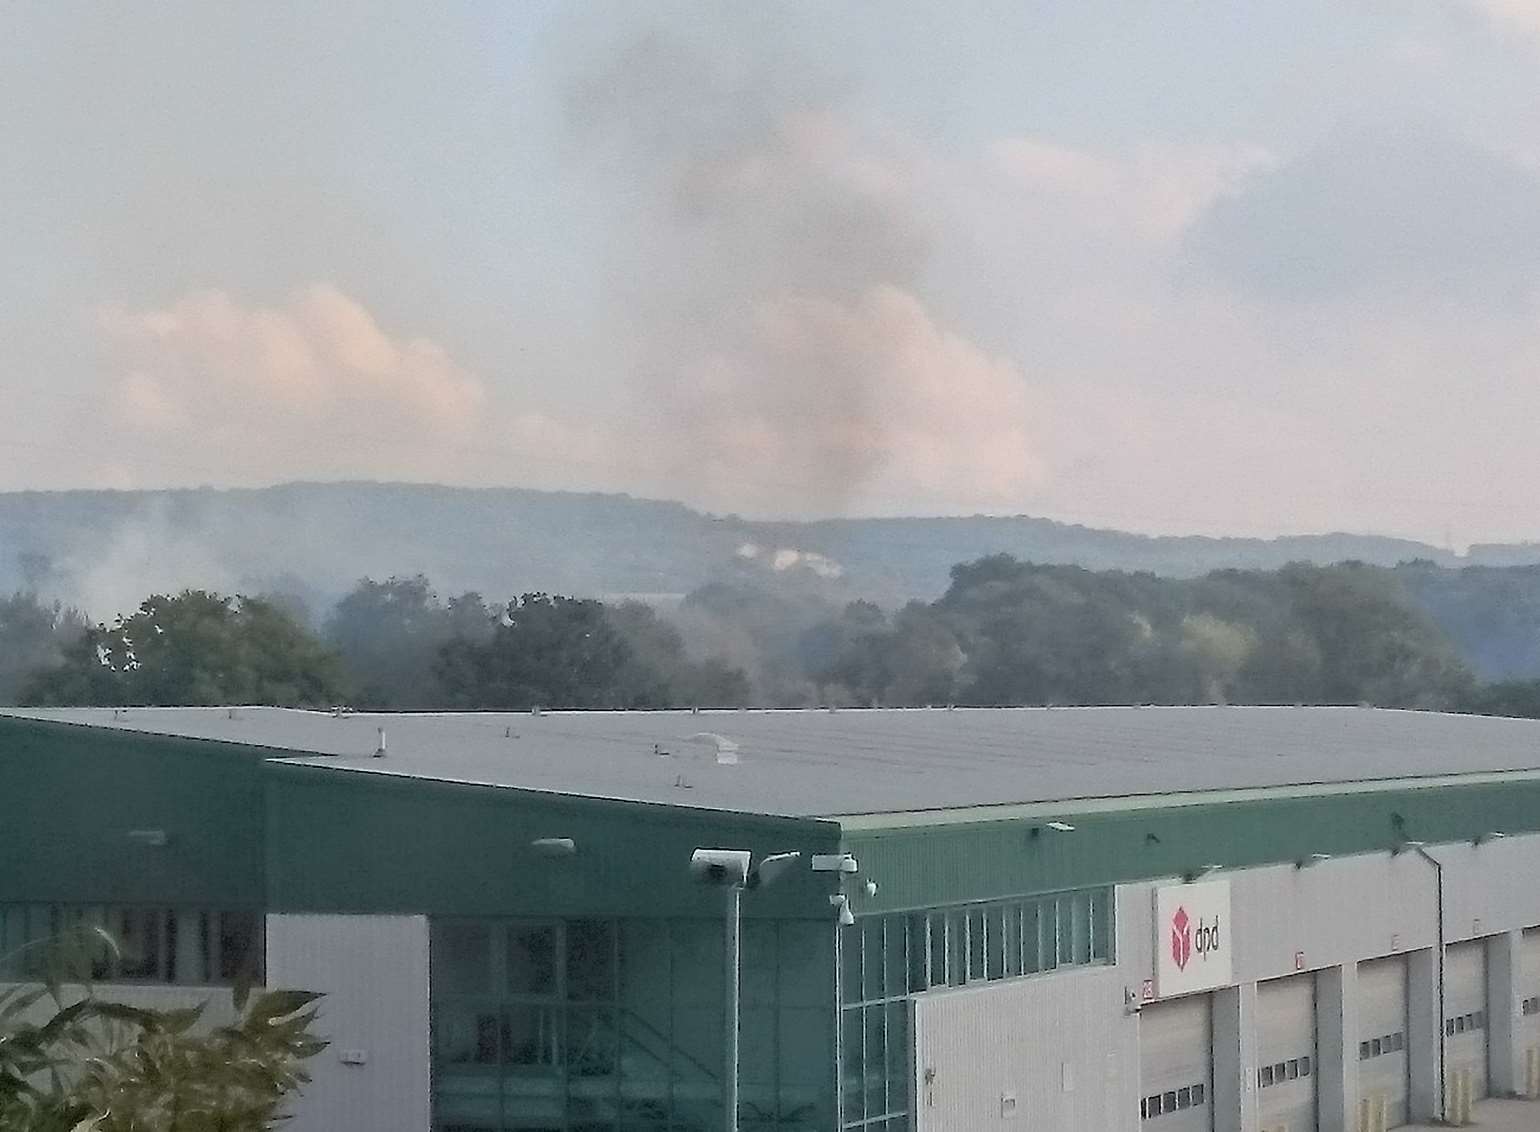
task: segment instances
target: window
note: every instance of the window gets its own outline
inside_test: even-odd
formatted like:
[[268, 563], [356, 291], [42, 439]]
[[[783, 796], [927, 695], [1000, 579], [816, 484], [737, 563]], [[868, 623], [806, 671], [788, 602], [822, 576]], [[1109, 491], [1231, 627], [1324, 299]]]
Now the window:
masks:
[[1259, 1071], [1259, 1087], [1269, 1087], [1274, 1084], [1275, 1076], [1274, 1067], [1270, 1065], [1262, 1067]]
[[1368, 1041], [1361, 1041], [1359, 1047], [1359, 1054], [1360, 1060], [1368, 1060], [1374, 1055], [1371, 1051], [1371, 1043]]
[[1140, 1120], [1147, 1120], [1200, 1106], [1206, 1102], [1206, 1084], [1196, 1083], [1178, 1089], [1140, 1098]]
[[969, 912], [966, 919], [968, 961], [967, 982], [984, 981], [986, 977], [985, 959], [988, 931], [985, 910], [979, 909]]
[[1308, 1056], [1300, 1058], [1300, 1075], [1306, 1077], [1310, 1076], [1312, 1071], [1312, 1059]]
[[101, 928], [117, 943], [118, 955], [109, 954], [105, 949], [93, 957], [90, 978], [103, 982], [184, 985], [227, 985], [240, 981], [261, 982], [264, 968], [264, 917], [260, 912], [117, 905], [98, 906], [33, 904], [0, 904], [0, 980], [41, 977], [47, 962], [49, 941], [81, 927]]
[[[430, 985], [434, 1129], [647, 1130], [719, 1127], [722, 1119], [720, 1071], [724, 985], [722, 921], [719, 916], [697, 919], [433, 920], [430, 925]], [[836, 1124], [829, 1068], [836, 1049], [828, 998], [836, 935], [825, 922], [753, 920], [743, 922], [741, 1002], [742, 1065], [740, 1103], [765, 1127], [832, 1128]], [[890, 1104], [888, 1060], [908, 1042], [903, 1020], [881, 1006], [844, 1008], [843, 1082], [857, 1118], [884, 1117]], [[885, 944], [893, 941], [906, 963], [903, 923], [886, 935], [878, 919], [872, 945], [877, 984], [885, 984]], [[856, 958], [852, 997], [862, 995], [860, 933], [840, 940], [841, 959]]]

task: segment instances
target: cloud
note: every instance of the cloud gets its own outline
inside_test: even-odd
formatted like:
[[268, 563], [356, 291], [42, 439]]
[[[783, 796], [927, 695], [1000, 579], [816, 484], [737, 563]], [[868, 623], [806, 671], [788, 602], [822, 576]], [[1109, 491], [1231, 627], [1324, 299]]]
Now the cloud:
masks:
[[1185, 231], [1213, 202], [1239, 191], [1246, 181], [1276, 164], [1276, 158], [1263, 147], [1248, 145], [1144, 144], [1122, 153], [1104, 153], [1068, 146], [1035, 137], [1015, 137], [996, 142], [990, 155], [995, 168], [1039, 208], [1070, 216], [1081, 226], [1126, 230], [1150, 241], [1165, 242]]
[[121, 402], [134, 422], [147, 427], [183, 425], [200, 406], [237, 400], [258, 411], [297, 411], [312, 419], [343, 418], [362, 413], [408, 417], [418, 428], [456, 428], [472, 419], [486, 396], [482, 383], [456, 365], [444, 350], [428, 339], [390, 337], [362, 305], [329, 284], [315, 283], [295, 293], [281, 307], [246, 305], [218, 289], [191, 293], [162, 308], [140, 311], [110, 306], [99, 321], [115, 357], [136, 367], [118, 383]]
[[1466, 0], [1470, 5], [1500, 29], [1515, 33], [1527, 40], [1540, 43], [1540, 5], [1531, 0]]
[[1356, 293], [1429, 293], [1487, 298], [1526, 294], [1534, 285], [1540, 265], [1540, 177], [1508, 157], [1441, 130], [1404, 128], [1334, 139], [1249, 182], [1241, 193], [1217, 201], [1189, 233], [1186, 250], [1197, 265], [1245, 293], [1277, 299], [1322, 299]]
[[1028, 383], [1014, 366], [940, 326], [913, 293], [881, 284], [849, 302], [818, 295], [785, 295], [759, 303], [732, 343], [700, 361], [670, 389], [660, 427], [674, 443], [672, 476], [680, 483], [691, 479], [723, 505], [772, 510], [804, 506], [854, 509], [1015, 507], [1040, 483], [1044, 475]]
[[650, 33], [578, 77], [568, 106], [576, 160], [626, 184], [637, 207], [624, 215], [614, 232], [610, 325], [630, 334], [622, 352], [634, 361], [626, 379], [648, 439], [638, 446], [638, 462], [651, 461], [655, 484], [709, 506], [760, 513], [825, 514], [867, 509], [1021, 507], [1042, 474], [1026, 380], [1008, 361], [992, 356], [931, 309], [922, 298], [936, 242], [936, 218], [928, 211], [936, 163], [908, 138], [854, 114], [844, 87], [797, 57], [755, 48], [740, 58], [741, 27], [722, 34]]

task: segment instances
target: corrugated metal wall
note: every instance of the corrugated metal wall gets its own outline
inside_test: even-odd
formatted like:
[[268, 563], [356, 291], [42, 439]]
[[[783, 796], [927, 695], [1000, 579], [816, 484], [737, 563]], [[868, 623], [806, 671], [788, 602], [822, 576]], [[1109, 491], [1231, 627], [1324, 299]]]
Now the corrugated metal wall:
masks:
[[[857, 915], [1182, 874], [1208, 861], [1232, 869], [1297, 860], [1318, 852], [1338, 856], [1387, 850], [1408, 837], [1433, 843], [1466, 841], [1492, 829], [1510, 833], [1540, 830], [1540, 782], [1509, 783], [1275, 799], [1109, 813], [1075, 814], [1071, 803], [1061, 817], [1076, 828], [1070, 833], [1042, 832], [1042, 818], [990, 822], [982, 808], [977, 823], [850, 831], [845, 843], [880, 886], [876, 895], [852, 894], [852, 907]], [[1480, 846], [1486, 860], [1499, 859], [1504, 849], [1501, 840]]]
[[[720, 917], [721, 893], [692, 881], [687, 869], [694, 848], [713, 846], [751, 849], [756, 856], [797, 849], [808, 855], [836, 851], [840, 832], [834, 823], [621, 803], [293, 766], [272, 766], [268, 775], [269, 907], [286, 911], [418, 912], [437, 915]], [[827, 897], [835, 876], [800, 868], [743, 901], [744, 917], [831, 919]], [[573, 837], [578, 852], [571, 858], [545, 859], [530, 848], [534, 838]]]
[[431, 1121], [428, 923], [421, 916], [272, 915], [267, 924], [269, 986], [323, 992], [318, 1029], [332, 1044], [308, 1066], [314, 1078], [294, 1108], [294, 1120], [284, 1126], [294, 1132], [339, 1132], [344, 1129], [377, 1132], [425, 1132]]
[[[241, 748], [0, 718], [0, 901], [158, 903], [213, 907], [261, 907], [263, 900], [264, 809], [260, 754]], [[151, 845], [129, 839], [134, 830], [160, 830], [168, 836], [165, 845]]]
[[1136, 1132], [1140, 1122], [1131, 1084], [1139, 1078], [1137, 1019], [1123, 1010], [1122, 978], [1113, 970], [1088, 970], [959, 990], [931, 992], [915, 999], [916, 1045], [918, 1065], [917, 1132], [975, 1132], [991, 1128], [1052, 1129], [1056, 1132]]

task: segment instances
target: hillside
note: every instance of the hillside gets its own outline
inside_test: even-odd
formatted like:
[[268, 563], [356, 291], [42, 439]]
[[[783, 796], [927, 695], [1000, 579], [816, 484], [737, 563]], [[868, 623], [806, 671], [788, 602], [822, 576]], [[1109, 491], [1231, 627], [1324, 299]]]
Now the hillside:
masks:
[[945, 589], [953, 563], [1006, 552], [1020, 559], [1193, 577], [1218, 568], [1274, 568], [1290, 561], [1324, 563], [1352, 559], [1386, 566], [1417, 558], [1445, 566], [1540, 563], [1540, 545], [1481, 547], [1465, 559], [1414, 541], [1346, 534], [1276, 538], [1153, 537], [1026, 517], [907, 518], [761, 522], [703, 514], [677, 503], [610, 495], [372, 483], [297, 483], [253, 490], [89, 491], [0, 493], [0, 592], [27, 585], [83, 605], [97, 616], [109, 615], [149, 591], [196, 584], [227, 590], [282, 589], [324, 605], [364, 575], [427, 573], [448, 591], [474, 589], [493, 594], [534, 589], [583, 594], [682, 594], [743, 565], [840, 572], [852, 592], [887, 601], [936, 596]]

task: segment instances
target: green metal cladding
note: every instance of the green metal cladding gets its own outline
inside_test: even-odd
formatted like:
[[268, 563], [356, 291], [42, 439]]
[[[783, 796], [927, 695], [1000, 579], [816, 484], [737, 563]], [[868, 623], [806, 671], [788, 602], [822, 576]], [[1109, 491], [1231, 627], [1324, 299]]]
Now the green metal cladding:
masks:
[[1058, 817], [1076, 828], [1064, 834], [1045, 829], [1041, 818], [872, 829], [846, 833], [845, 847], [858, 858], [862, 876], [878, 883], [876, 896], [867, 896], [863, 886], [852, 886], [851, 908], [858, 915], [1182, 875], [1209, 863], [1235, 868], [1296, 861], [1313, 853], [1340, 855], [1384, 851], [1409, 838], [1434, 843], [1467, 840], [1492, 831], [1511, 833], [1540, 831], [1540, 781], [1526, 780], [1475, 784], [1231, 801], [1224, 803], [1076, 814], [1071, 806]]
[[[274, 754], [235, 747], [210, 748], [208, 743], [0, 718], [0, 901], [156, 903], [226, 907], [261, 907], [265, 899], [264, 860], [263, 758]], [[168, 843], [157, 848], [130, 840], [130, 831], [166, 831]]]
[[[1264, 795], [1218, 803], [1189, 798], [1140, 809], [1068, 808], [1057, 816], [1076, 827], [1072, 832], [1048, 832], [1036, 818], [990, 820], [984, 807], [958, 823], [846, 829], [833, 820], [764, 817], [465, 785], [272, 761], [279, 751], [0, 718], [0, 901], [125, 902], [265, 907], [275, 911], [415, 912], [443, 916], [714, 916], [717, 895], [686, 880], [685, 865], [697, 845], [745, 846], [760, 854], [799, 849], [808, 854], [846, 850], [858, 858], [860, 873], [843, 881], [853, 912], [863, 915], [1082, 888], [1184, 873], [1212, 862], [1231, 868], [1296, 860], [1315, 852], [1338, 855], [1385, 850], [1408, 838], [1435, 843], [1540, 829], [1540, 779], [1331, 792], [1325, 788], [1303, 796]], [[744, 900], [746, 917], [826, 919], [837, 874], [800, 871]], [[578, 852], [566, 860], [541, 857], [532, 840], [571, 836]], [[165, 830], [165, 846], [144, 845], [128, 837], [135, 830]]]

